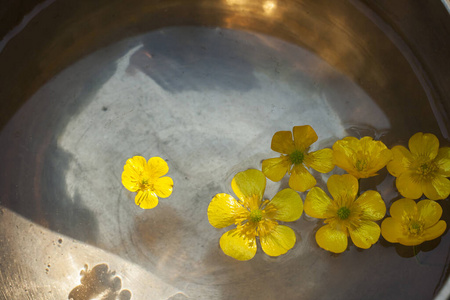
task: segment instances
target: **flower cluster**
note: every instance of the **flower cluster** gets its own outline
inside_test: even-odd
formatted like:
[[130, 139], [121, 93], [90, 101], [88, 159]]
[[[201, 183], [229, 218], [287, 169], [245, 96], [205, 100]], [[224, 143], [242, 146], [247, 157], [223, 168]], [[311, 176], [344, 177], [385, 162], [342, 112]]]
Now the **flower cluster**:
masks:
[[[281, 225], [276, 221], [294, 221], [301, 217], [303, 207], [302, 200], [296, 191], [303, 192], [308, 191], [304, 203], [304, 212], [312, 218], [323, 219], [324, 225], [317, 230], [315, 237], [319, 247], [337, 254], [347, 250], [349, 236], [355, 246], [364, 249], [368, 249], [379, 240], [381, 234], [388, 242], [415, 245], [439, 237], [446, 229], [446, 222], [440, 219], [443, 210], [435, 200], [447, 198], [450, 190], [450, 147], [439, 148], [438, 138], [431, 134], [416, 133], [409, 141], [410, 152], [404, 146], [396, 146], [390, 149], [382, 142], [367, 136], [361, 138], [347, 137], [335, 142], [332, 147], [311, 151], [311, 145], [318, 140], [318, 136], [311, 126], [294, 126], [292, 131], [279, 131], [274, 134], [271, 144], [271, 150], [281, 153], [279, 157], [262, 160], [262, 172], [253, 169], [236, 174], [232, 182], [232, 187], [239, 200], [228, 194], [217, 194], [212, 200], [208, 208], [208, 218], [211, 225], [217, 228], [223, 228], [235, 224], [236, 228], [224, 233], [220, 239], [220, 246], [224, 253], [239, 260], [250, 260], [256, 253], [256, 240], [259, 239], [263, 251], [268, 255], [277, 256], [285, 253], [294, 246], [296, 238], [294, 232], [288, 227]], [[360, 193], [359, 180], [377, 175], [385, 167], [396, 178], [396, 187], [400, 194], [407, 198], [396, 201], [390, 207], [390, 217], [383, 220], [381, 226], [376, 222], [384, 219], [386, 212], [386, 204], [378, 191], [370, 190]], [[266, 177], [272, 181], [281, 181], [287, 174], [289, 178], [288, 183], [290, 188], [280, 191], [271, 201], [263, 199]], [[336, 166], [349, 173], [342, 175], [331, 175], [327, 182], [327, 188], [331, 198], [324, 190], [315, 186], [317, 182], [310, 170], [326, 173], [331, 172]], [[419, 199], [424, 194], [429, 198], [416, 203], [413, 199]]]
[[[450, 147], [439, 148], [439, 141], [434, 134], [418, 132], [409, 139], [409, 150], [403, 146], [396, 146], [390, 149], [382, 142], [367, 136], [361, 138], [347, 137], [337, 141], [329, 148], [312, 151], [311, 146], [319, 139], [311, 125], [294, 126], [292, 131], [279, 131], [274, 134], [271, 144], [272, 151], [280, 153], [279, 157], [262, 160], [261, 170], [250, 169], [237, 173], [232, 180], [231, 187], [236, 197], [225, 193], [215, 194], [207, 209], [208, 220], [213, 227], [221, 229], [233, 225], [237, 226], [222, 235], [219, 242], [221, 248], [226, 255], [241, 261], [251, 260], [256, 254], [258, 241], [266, 254], [272, 256], [284, 255], [296, 244], [296, 233], [282, 222], [298, 221], [304, 211], [308, 216], [323, 220], [324, 225], [317, 230], [315, 237], [318, 246], [330, 252], [343, 253], [348, 247], [348, 238], [358, 248], [367, 249], [377, 242], [381, 235], [389, 242], [412, 246], [437, 238], [445, 232], [447, 225], [441, 218], [443, 210], [436, 200], [446, 199], [450, 193]], [[140, 156], [134, 156], [126, 161], [122, 175], [122, 183], [130, 192], [136, 192], [135, 203], [142, 208], [149, 209], [156, 207], [160, 198], [170, 197], [173, 189], [173, 179], [165, 176], [170, 168], [162, 158], [153, 157], [148, 160]], [[360, 181], [377, 175], [385, 167], [394, 178], [397, 190], [404, 198], [394, 202], [389, 209], [390, 216], [381, 221], [381, 227], [377, 222], [386, 217], [386, 205], [379, 192], [374, 190], [360, 191]], [[270, 200], [265, 198], [266, 178], [276, 182], [281, 181], [287, 174], [289, 187], [281, 190]], [[314, 170], [321, 173], [330, 173], [336, 167], [343, 169], [347, 174], [330, 176], [327, 182], [328, 195], [322, 188], [316, 186], [317, 180], [310, 171]], [[304, 203], [298, 192], [307, 192]]]

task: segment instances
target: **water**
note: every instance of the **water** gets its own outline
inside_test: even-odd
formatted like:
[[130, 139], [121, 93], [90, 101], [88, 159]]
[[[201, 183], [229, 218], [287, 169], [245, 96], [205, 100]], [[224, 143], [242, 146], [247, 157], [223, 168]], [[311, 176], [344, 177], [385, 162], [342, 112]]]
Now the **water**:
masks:
[[[247, 32], [215, 28], [177, 27], [164, 29], [121, 41], [86, 57], [67, 68], [41, 88], [17, 113], [0, 134], [0, 159], [5, 171], [1, 173], [2, 206], [26, 218], [26, 222], [41, 225], [43, 230], [101, 249], [144, 270], [179, 293], [176, 299], [188, 297], [195, 299], [362, 299], [431, 299], [448, 277], [448, 252], [450, 239], [446, 233], [439, 239], [415, 248], [419, 255], [415, 258], [412, 248], [390, 244], [382, 239], [368, 250], [361, 250], [350, 244], [349, 249], [338, 256], [318, 248], [313, 235], [322, 222], [304, 215], [299, 220], [288, 224], [297, 233], [297, 244], [284, 256], [273, 258], [266, 256], [259, 248], [256, 257], [248, 262], [235, 261], [222, 253], [217, 242], [224, 231], [215, 229], [208, 223], [206, 209], [216, 193], [231, 193], [230, 182], [235, 173], [250, 168], [259, 168], [262, 159], [278, 156], [270, 148], [271, 137], [278, 130], [290, 130], [297, 125], [311, 125], [320, 137], [312, 149], [331, 147], [335, 141], [348, 135], [359, 136], [369, 135], [383, 140], [390, 146], [408, 141], [411, 132], [421, 131], [439, 134], [437, 122], [431, 115], [412, 124], [411, 116], [422, 115], [426, 103], [411, 108], [406, 115], [389, 113], [396, 104], [373, 98], [358, 85], [313, 53], [302, 48], [271, 37]], [[126, 160], [134, 155], [159, 156], [167, 160], [174, 183], [174, 193], [152, 210], [142, 210], [134, 204], [134, 195], [121, 185], [121, 174]], [[394, 187], [394, 179], [384, 170], [380, 175], [363, 183], [363, 189], [378, 189], [387, 205], [400, 198]], [[130, 271], [115, 261], [116, 274], [122, 277], [122, 286], [133, 295], [142, 294], [148, 286], [127, 275]], [[70, 270], [74, 289], [79, 283], [79, 273], [85, 266], [74, 247], [70, 247], [72, 261], [59, 261], [60, 267]], [[278, 183], [268, 181], [266, 195], [270, 199], [279, 189], [287, 186], [286, 179]], [[110, 256], [90, 255], [89, 264], [112, 264]], [[445, 218], [449, 225], [448, 203], [441, 200]], [[315, 174], [322, 188], [329, 175]], [[341, 172], [336, 167], [332, 174]]]

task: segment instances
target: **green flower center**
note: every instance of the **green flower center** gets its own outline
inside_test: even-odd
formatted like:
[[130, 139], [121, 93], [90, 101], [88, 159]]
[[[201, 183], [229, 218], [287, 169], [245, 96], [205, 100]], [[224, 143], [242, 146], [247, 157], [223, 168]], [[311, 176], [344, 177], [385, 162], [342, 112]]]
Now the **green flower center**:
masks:
[[262, 211], [259, 209], [254, 209], [256, 210], [252, 210], [250, 213], [249, 219], [253, 222], [256, 223], [262, 220]]
[[345, 207], [340, 207], [342, 208], [339, 208], [337, 212], [337, 216], [342, 220], [346, 220], [350, 215], [350, 213], [351, 213], [349, 208]]
[[304, 158], [304, 153], [302, 151], [296, 150], [290, 154], [289, 157], [292, 163], [296, 165], [301, 164], [303, 162]]
[[425, 177], [425, 176], [432, 175], [436, 168], [435, 164], [432, 162], [427, 162], [429, 163], [424, 163], [420, 165], [417, 171], [419, 174]]
[[357, 161], [355, 165], [355, 166], [358, 172], [359, 171], [363, 171], [365, 168], [366, 170], [367, 164], [366, 160], [357, 160]]
[[151, 181], [150, 183], [150, 179], [146, 177], [145, 177], [141, 179], [140, 184], [140, 189], [143, 190], [148, 190], [148, 189], [152, 190], [154, 185]]
[[423, 230], [423, 226], [422, 222], [414, 220], [412, 220], [409, 225], [408, 230], [409, 234], [412, 235], [419, 235], [421, 234]]

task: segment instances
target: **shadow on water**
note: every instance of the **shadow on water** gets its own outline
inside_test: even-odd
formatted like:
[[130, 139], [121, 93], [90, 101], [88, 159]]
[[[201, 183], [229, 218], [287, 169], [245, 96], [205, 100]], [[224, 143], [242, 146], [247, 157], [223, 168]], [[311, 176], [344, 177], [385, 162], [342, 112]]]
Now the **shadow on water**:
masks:
[[[93, 100], [98, 89], [114, 74], [116, 66], [105, 59], [101, 60], [101, 52], [93, 56], [97, 64], [86, 73], [86, 65], [92, 65], [89, 61], [84, 65], [75, 66], [70, 73], [65, 71], [27, 103], [10, 122], [1, 133], [1, 139], [7, 141], [0, 148], [1, 159], [3, 167], [0, 173], [0, 185], [2, 192], [0, 204], [43, 226], [60, 233], [88, 243], [95, 244], [98, 232], [98, 225], [95, 215], [83, 204], [90, 199], [82, 199], [77, 191], [70, 193], [65, 178], [67, 170], [70, 164], [75, 163], [73, 155], [58, 146], [58, 139], [65, 129], [71, 118], [81, 112], [85, 106]], [[114, 52], [107, 55], [118, 56], [123, 55], [127, 49], [123, 47], [117, 47]], [[66, 94], [68, 84], [73, 88], [72, 94]]]
[[191, 90], [198, 91], [205, 91], [213, 89], [232, 90], [244, 92], [257, 87], [258, 83], [253, 73], [253, 67], [246, 60], [254, 50], [253, 46], [256, 40], [254, 35], [239, 31], [240, 39], [253, 41], [246, 43], [238, 43], [235, 34], [231, 37], [230, 32], [219, 29], [214, 30], [191, 27], [187, 27], [182, 30], [178, 28], [170, 28], [158, 31], [143, 37], [143, 47], [131, 57], [130, 64], [151, 78], [160, 86], [167, 91], [175, 93]]
[[49, 224], [49, 228], [70, 236], [74, 238], [91, 244], [95, 244], [98, 231], [98, 225], [95, 216], [83, 203], [90, 199], [81, 199], [79, 192], [75, 191], [73, 195], [69, 195], [64, 173], [64, 171], [73, 160], [72, 155], [53, 145], [47, 151], [52, 154], [46, 156], [44, 162], [43, 171], [41, 177], [41, 202], [45, 218]]

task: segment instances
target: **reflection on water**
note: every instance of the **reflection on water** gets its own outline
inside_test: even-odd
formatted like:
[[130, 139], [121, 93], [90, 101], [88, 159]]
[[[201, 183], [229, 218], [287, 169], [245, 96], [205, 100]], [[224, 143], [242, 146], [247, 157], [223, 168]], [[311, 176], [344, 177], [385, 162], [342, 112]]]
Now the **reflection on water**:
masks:
[[[18, 113], [0, 135], [0, 160], [11, 172], [1, 174], [2, 204], [24, 216], [51, 229], [115, 254], [142, 267], [194, 299], [272, 299], [282, 297], [288, 299], [334, 299], [387, 298], [430, 299], [444, 282], [450, 238], [446, 235], [428, 251], [418, 246], [420, 264], [411, 256], [397, 254], [399, 247], [381, 241], [363, 252], [352, 245], [343, 254], [335, 255], [319, 249], [313, 236], [321, 224], [304, 215], [291, 226], [296, 233], [298, 242], [288, 254], [277, 258], [267, 257], [260, 248], [253, 260], [243, 263], [224, 256], [217, 243], [224, 230], [211, 228], [205, 212], [212, 197], [219, 192], [230, 192], [230, 180], [235, 173], [250, 168], [260, 168], [261, 159], [273, 157], [270, 142], [274, 132], [309, 123], [320, 137], [316, 148], [330, 147], [336, 140], [348, 135], [360, 136], [367, 135], [382, 139], [389, 147], [410, 138], [405, 132], [433, 131], [437, 128], [435, 120], [421, 120], [421, 128], [416, 124], [402, 124], [402, 116], [398, 115], [393, 123], [378, 99], [371, 99], [362, 89], [308, 51], [269, 37], [236, 31], [206, 28], [169, 28], [127, 40], [93, 54], [67, 69], [41, 89]], [[125, 160], [135, 155], [166, 157], [174, 183], [174, 193], [151, 211], [142, 210], [134, 204], [134, 194], [123, 189], [120, 178]], [[117, 283], [105, 264], [86, 271], [85, 282], [75, 289], [72, 295], [96, 290], [87, 283], [101, 278], [113, 295], [118, 296]], [[399, 198], [392, 178], [383, 170], [379, 176], [364, 181], [362, 189], [378, 189], [387, 205]], [[287, 186], [286, 179], [278, 183], [268, 182], [265, 196], [270, 199], [279, 190]], [[317, 173], [318, 185], [323, 188], [329, 175]], [[421, 107], [409, 107], [411, 113], [420, 114]]]

